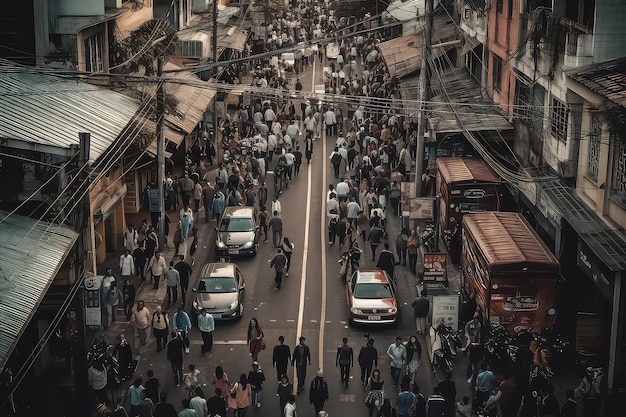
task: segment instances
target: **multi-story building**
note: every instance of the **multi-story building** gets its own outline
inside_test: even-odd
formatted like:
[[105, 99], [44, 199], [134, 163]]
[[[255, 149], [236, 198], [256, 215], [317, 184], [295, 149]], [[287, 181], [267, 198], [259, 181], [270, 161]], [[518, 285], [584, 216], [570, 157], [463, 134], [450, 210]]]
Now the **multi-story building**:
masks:
[[482, 87], [515, 127], [509, 158], [520, 165], [521, 181], [509, 183], [518, 209], [525, 214], [561, 262], [563, 276], [557, 324], [576, 346], [579, 365], [595, 364], [606, 367], [610, 389], [623, 386], [626, 356], [620, 347], [626, 339], [620, 327], [623, 322], [624, 298], [621, 282], [626, 266], [626, 205], [623, 200], [625, 180], [623, 120], [625, 83], [622, 57], [626, 56], [625, 31], [626, 3], [609, 0], [552, 1], [497, 0], [488, 2], [457, 2], [459, 26], [472, 50], [464, 59], [466, 70], [476, 77], [480, 72]]

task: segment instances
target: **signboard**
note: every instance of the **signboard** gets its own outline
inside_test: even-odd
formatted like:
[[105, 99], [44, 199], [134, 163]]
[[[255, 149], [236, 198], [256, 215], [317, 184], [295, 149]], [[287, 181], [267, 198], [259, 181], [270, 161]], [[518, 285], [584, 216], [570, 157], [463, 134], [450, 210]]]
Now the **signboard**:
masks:
[[459, 327], [459, 295], [437, 295], [433, 297], [432, 322], [434, 327], [440, 323], [443, 322], [445, 326], [457, 330]]
[[607, 324], [607, 320], [599, 315], [594, 313], [578, 312], [577, 315], [576, 330], [575, 349], [578, 354], [588, 358], [600, 355], [606, 352], [605, 335], [605, 329]]
[[430, 294], [447, 294], [448, 283], [447, 272], [447, 253], [431, 252], [424, 252], [423, 257], [423, 284]]
[[579, 241], [578, 246], [577, 261], [577, 265], [597, 286], [605, 297], [608, 302], [612, 304], [613, 300], [614, 286], [614, 273], [604, 266], [601, 262], [586, 245]]
[[149, 212], [160, 212], [160, 200], [159, 196], [160, 194], [158, 189], [149, 189], [148, 191], [149, 207]]
[[416, 220], [423, 220], [434, 221], [435, 198], [430, 198], [410, 198], [409, 203], [409, 219]]
[[401, 188], [401, 201], [404, 211], [410, 207], [410, 199], [415, 197], [415, 188], [413, 184], [409, 182], [403, 182], [400, 184]]
[[84, 306], [85, 310], [85, 322], [86, 326], [100, 327], [102, 323], [101, 300], [101, 290], [102, 276], [91, 276], [85, 278], [84, 282], [85, 288]]

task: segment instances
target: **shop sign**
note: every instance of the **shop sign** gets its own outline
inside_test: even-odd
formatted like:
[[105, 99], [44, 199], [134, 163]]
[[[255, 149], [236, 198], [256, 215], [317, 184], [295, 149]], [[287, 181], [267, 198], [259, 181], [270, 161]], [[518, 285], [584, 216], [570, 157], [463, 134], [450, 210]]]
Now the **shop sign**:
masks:
[[149, 211], [152, 212], [160, 212], [160, 194], [158, 189], [149, 189], [148, 191], [149, 205]]
[[101, 303], [101, 290], [102, 276], [89, 276], [84, 279], [85, 293], [84, 301], [85, 315], [85, 326], [91, 326], [98, 327], [102, 324]]
[[431, 198], [411, 198], [410, 201], [409, 219], [416, 220], [423, 220], [434, 221], [435, 205], [435, 198], [429, 197]]
[[432, 320], [433, 326], [437, 325], [442, 322], [445, 326], [455, 330], [459, 328], [459, 295], [437, 295], [433, 297], [433, 301]]
[[606, 351], [605, 328], [608, 320], [595, 313], [577, 312], [576, 335], [575, 349], [577, 353], [585, 357], [593, 357], [601, 354]]
[[480, 189], [467, 189], [463, 191], [463, 196], [466, 197], [464, 198], [479, 199], [484, 197], [486, 193], [484, 190]]
[[604, 266], [601, 262], [582, 241], [579, 240], [577, 256], [577, 265], [595, 284], [601, 291], [608, 301], [612, 304], [613, 300], [614, 273]]

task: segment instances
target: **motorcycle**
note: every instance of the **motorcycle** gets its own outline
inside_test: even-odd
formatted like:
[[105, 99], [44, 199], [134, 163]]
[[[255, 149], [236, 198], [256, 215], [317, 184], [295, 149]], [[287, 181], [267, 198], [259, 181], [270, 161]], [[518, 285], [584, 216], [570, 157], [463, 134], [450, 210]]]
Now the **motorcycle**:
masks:
[[485, 349], [485, 353], [487, 361], [493, 368], [498, 370], [511, 369], [517, 364], [517, 354], [519, 347], [501, 324], [494, 324], [489, 331], [484, 345]]
[[427, 252], [434, 252], [436, 248], [435, 240], [436, 238], [436, 230], [434, 224], [428, 224], [420, 234], [420, 237], [426, 251]]
[[339, 260], [340, 266], [339, 276], [344, 282], [348, 282], [352, 276], [355, 271], [359, 270], [360, 259], [361, 255], [361, 250], [358, 248], [352, 248], [342, 254]]
[[434, 342], [432, 347], [433, 353], [432, 364], [433, 374], [440, 369], [445, 376], [451, 376], [453, 371], [453, 364], [458, 352], [458, 350], [462, 345], [460, 338], [463, 330], [455, 331], [448, 327], [442, 324], [440, 324], [434, 331]]

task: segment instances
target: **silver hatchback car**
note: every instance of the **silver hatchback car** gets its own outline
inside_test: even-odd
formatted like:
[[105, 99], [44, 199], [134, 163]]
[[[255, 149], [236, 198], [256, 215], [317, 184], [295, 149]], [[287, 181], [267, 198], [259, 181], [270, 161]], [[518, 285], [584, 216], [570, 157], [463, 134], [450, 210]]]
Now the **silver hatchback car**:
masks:
[[194, 313], [199, 314], [203, 308], [212, 315], [215, 320], [236, 320], [242, 317], [244, 309], [245, 282], [244, 277], [240, 269], [234, 263], [211, 263], [203, 265], [197, 287], [192, 289], [195, 294], [193, 302]]

